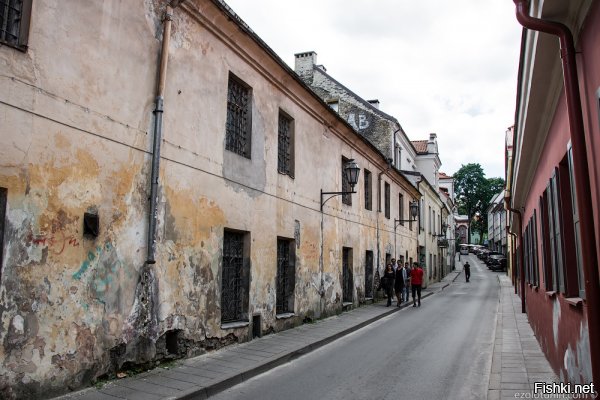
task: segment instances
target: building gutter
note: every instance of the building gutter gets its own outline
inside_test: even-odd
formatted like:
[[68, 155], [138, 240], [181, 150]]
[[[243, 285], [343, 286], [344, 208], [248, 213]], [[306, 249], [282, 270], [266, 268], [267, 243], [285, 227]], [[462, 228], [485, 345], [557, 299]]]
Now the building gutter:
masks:
[[[573, 36], [568, 27], [561, 23], [539, 19], [530, 16], [528, 10], [529, 0], [515, 0], [517, 19], [523, 27], [535, 31], [543, 32], [559, 37], [565, 90], [573, 154], [573, 159], [577, 204], [579, 212], [584, 212], [593, 210], [591, 198], [586, 140], [583, 121], [583, 115], [579, 89], [579, 82], [577, 72], [576, 55]], [[592, 218], [580, 218], [580, 234], [585, 286], [588, 325], [590, 342], [590, 357], [592, 366], [593, 382], [600, 382], [600, 284], [597, 259], [594, 223]]]
[[[518, 231], [516, 235], [518, 239], [519, 247], [519, 274], [521, 298], [522, 313], [526, 313], [525, 292], [525, 281], [524, 258], [524, 250], [522, 244], [523, 244], [522, 229], [523, 220], [522, 219], [522, 214], [520, 210], [511, 207], [511, 197], [509, 193], [505, 200], [505, 208], [510, 212], [517, 214], [519, 220]], [[514, 251], [517, 251], [516, 247]], [[515, 274], [513, 271], [513, 277]]]
[[147, 257], [146, 264], [155, 264], [156, 227], [158, 218], [158, 190], [160, 167], [160, 153], [161, 149], [163, 116], [164, 110], [163, 104], [168, 60], [168, 52], [170, 41], [173, 9], [181, 4], [184, 0], [173, 0], [166, 7], [164, 19], [162, 45], [159, 65], [157, 89], [154, 112], [153, 145], [151, 167], [149, 216], [147, 246]]

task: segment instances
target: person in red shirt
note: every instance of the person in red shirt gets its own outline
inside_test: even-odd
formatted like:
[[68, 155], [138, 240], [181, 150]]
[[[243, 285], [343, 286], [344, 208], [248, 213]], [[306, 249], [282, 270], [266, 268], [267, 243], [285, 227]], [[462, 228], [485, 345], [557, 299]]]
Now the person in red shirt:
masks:
[[421, 307], [421, 288], [423, 280], [423, 269], [415, 262], [410, 274], [411, 278], [412, 293], [413, 303], [413, 307], [417, 307], [417, 296], [418, 298], [418, 306]]

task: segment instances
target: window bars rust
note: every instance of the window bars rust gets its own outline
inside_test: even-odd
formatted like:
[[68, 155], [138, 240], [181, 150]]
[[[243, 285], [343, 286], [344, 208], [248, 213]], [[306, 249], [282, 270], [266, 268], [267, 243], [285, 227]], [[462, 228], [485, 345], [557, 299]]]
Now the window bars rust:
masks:
[[222, 322], [232, 322], [242, 320], [242, 273], [244, 262], [244, 233], [224, 232], [224, 238], [223, 251], [222, 274], [221, 311], [221, 318]]
[[31, 12], [32, 0], [0, 0], [0, 43], [25, 51], [27, 48]]
[[[348, 177], [344, 169], [349, 160], [344, 157], [342, 157], [341, 167], [342, 185], [342, 191], [345, 192], [351, 192], [352, 188], [348, 180]], [[352, 195], [350, 194], [343, 194], [342, 197], [342, 203], [348, 205], [352, 205]]]
[[351, 260], [351, 256], [352, 252], [350, 248], [343, 248], [343, 257], [342, 274], [343, 278], [342, 289], [342, 294], [343, 302], [352, 302], [353, 300], [352, 274], [351, 267], [352, 269]]
[[293, 305], [293, 295], [295, 270], [291, 262], [290, 246], [294, 244], [290, 240], [278, 239], [277, 244], [277, 277], [276, 300], [276, 314], [292, 313], [294, 312]]
[[373, 278], [374, 280], [373, 271], [373, 251], [366, 251], [365, 270], [365, 298], [373, 298]]
[[372, 209], [372, 195], [371, 190], [372, 186], [371, 177], [371, 172], [365, 169], [364, 172], [364, 185], [365, 205], [365, 209], [370, 210]]
[[23, 0], [0, 0], [0, 41], [13, 45], [17, 45], [19, 42], [20, 27], [23, 15], [22, 16]]
[[226, 131], [226, 149], [250, 159], [250, 131], [251, 125], [250, 98], [250, 89], [235, 78], [230, 76], [228, 86], [227, 114]]
[[292, 165], [292, 156], [291, 152], [292, 144], [292, 120], [280, 112], [279, 116], [278, 131], [278, 172], [287, 175], [293, 176]]

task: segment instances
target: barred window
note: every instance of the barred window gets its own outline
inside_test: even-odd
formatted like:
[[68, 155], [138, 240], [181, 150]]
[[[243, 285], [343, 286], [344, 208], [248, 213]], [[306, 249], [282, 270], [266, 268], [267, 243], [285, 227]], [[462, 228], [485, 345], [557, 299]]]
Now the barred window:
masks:
[[278, 135], [278, 172], [284, 174], [288, 175], [293, 178], [294, 176], [294, 126], [293, 119], [281, 111], [279, 112]]
[[365, 205], [365, 209], [370, 210], [372, 210], [372, 176], [370, 171], [366, 169], [364, 171], [364, 183]]
[[403, 225], [404, 225], [405, 216], [404, 215], [404, 197], [402, 193], [400, 193], [399, 196], [399, 216], [400, 224]]
[[0, 0], [0, 42], [23, 50], [26, 48], [27, 44], [29, 28], [29, 23], [31, 11], [31, 0]]
[[231, 151], [247, 158], [251, 158], [251, 89], [236, 77], [230, 74], [229, 78], [227, 104], [226, 139], [225, 149]]
[[391, 202], [390, 195], [390, 184], [386, 182], [384, 186], [384, 194], [385, 200], [384, 198], [385, 204], [385, 217], [390, 220], [390, 200]]
[[343, 247], [342, 268], [342, 301], [348, 303], [353, 301], [353, 267], [352, 258], [353, 252], [352, 248]]
[[1, 277], [1, 271], [2, 273], [1, 267], [3, 264], [3, 253], [4, 243], [3, 241], [4, 237], [5, 223], [5, 219], [7, 200], [7, 189], [0, 187], [0, 279]]
[[[349, 160], [348, 158], [342, 157], [341, 165], [342, 187], [342, 191], [345, 192], [351, 192], [352, 190], [351, 186], [348, 180], [344, 169]], [[342, 203], [348, 205], [352, 205], [352, 195], [350, 194], [345, 194], [343, 195], [342, 196]]]
[[249, 290], [249, 268], [248, 255], [249, 251], [246, 247], [246, 242], [247, 234], [236, 232], [224, 231], [222, 267], [221, 298], [221, 323], [240, 321], [247, 319], [248, 296]]
[[295, 278], [295, 248], [294, 241], [289, 239], [277, 239], [277, 276], [276, 299], [276, 314], [294, 313], [294, 300]]

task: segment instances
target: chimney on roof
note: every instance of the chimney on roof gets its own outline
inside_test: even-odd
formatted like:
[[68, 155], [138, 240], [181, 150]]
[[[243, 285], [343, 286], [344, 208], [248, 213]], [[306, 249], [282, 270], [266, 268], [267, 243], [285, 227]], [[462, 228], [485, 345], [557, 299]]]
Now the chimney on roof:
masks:
[[299, 76], [303, 77], [312, 76], [313, 72], [313, 69], [316, 64], [317, 58], [317, 53], [313, 51], [306, 52], [300, 53], [295, 54], [295, 71]]
[[369, 103], [374, 107], [377, 109], [379, 109], [379, 107], [380, 103], [378, 99], [374, 99], [372, 100], [368, 100], [368, 104]]
[[437, 137], [436, 133], [430, 133], [430, 135], [429, 139], [427, 143], [427, 152], [431, 154], [437, 154], [438, 152], [437, 141]]

